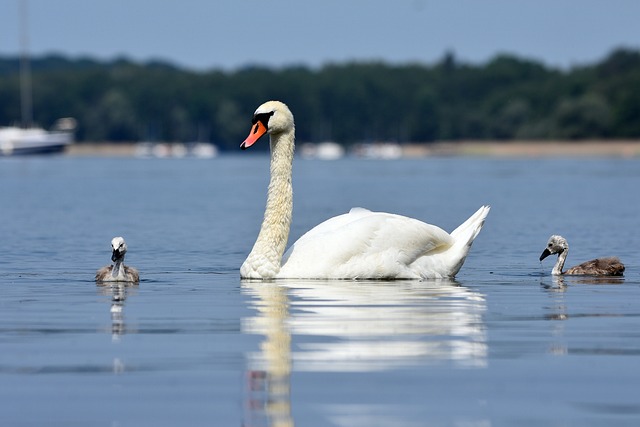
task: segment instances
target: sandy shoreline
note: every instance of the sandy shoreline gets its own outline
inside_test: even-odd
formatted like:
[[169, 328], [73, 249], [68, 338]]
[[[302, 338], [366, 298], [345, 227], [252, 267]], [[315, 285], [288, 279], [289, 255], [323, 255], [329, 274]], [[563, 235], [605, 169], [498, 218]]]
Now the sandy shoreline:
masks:
[[[403, 155], [407, 157], [452, 156], [518, 157], [600, 157], [604, 156], [617, 157], [640, 157], [640, 140], [618, 141], [605, 140], [601, 141], [575, 142], [571, 141], [496, 142], [478, 141], [440, 142], [426, 144], [410, 144], [402, 146]], [[128, 157], [136, 155], [136, 144], [86, 143], [84, 144], [74, 144], [68, 147], [66, 153], [71, 156], [104, 157]]]
[[436, 144], [428, 150], [428, 155], [459, 155], [505, 157], [598, 157], [604, 156], [625, 157], [640, 157], [640, 141], [594, 141], [584, 142], [562, 141], [552, 141], [526, 142], [477, 142], [441, 143]]

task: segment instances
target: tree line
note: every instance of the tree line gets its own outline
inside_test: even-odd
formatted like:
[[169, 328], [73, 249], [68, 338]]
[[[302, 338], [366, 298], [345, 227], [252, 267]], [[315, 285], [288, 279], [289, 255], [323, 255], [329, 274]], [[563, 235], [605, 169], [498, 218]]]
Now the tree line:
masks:
[[[61, 117], [73, 117], [78, 121], [77, 140], [89, 142], [174, 141], [211, 141], [223, 148], [235, 149], [248, 132], [251, 115], [257, 106], [267, 99], [278, 99], [288, 103], [295, 115], [298, 141], [317, 142], [331, 140], [347, 145], [358, 142], [387, 141], [425, 143], [436, 141], [476, 140], [631, 139], [640, 137], [640, 50], [618, 49], [599, 62], [563, 70], [511, 55], [500, 55], [485, 63], [477, 65], [460, 62], [450, 52], [434, 64], [389, 65], [383, 62], [358, 62], [327, 65], [317, 69], [300, 66], [273, 68], [252, 66], [228, 72], [217, 70], [199, 72], [160, 62], [139, 63], [125, 59], [102, 61], [51, 56], [31, 59], [34, 117], [37, 123], [47, 127]], [[20, 121], [19, 58], [0, 57], [0, 125], [12, 124]]]

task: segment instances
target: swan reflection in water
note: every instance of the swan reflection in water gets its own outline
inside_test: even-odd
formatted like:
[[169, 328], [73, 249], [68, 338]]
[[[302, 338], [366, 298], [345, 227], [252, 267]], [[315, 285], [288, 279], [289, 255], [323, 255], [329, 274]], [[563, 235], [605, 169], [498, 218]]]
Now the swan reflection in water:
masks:
[[[249, 303], [255, 310], [255, 315], [242, 320], [242, 333], [259, 334], [265, 337], [259, 351], [248, 356], [248, 392], [247, 407], [254, 422], [247, 425], [292, 426], [289, 383], [292, 370], [299, 372], [372, 372], [441, 363], [468, 368], [483, 368], [487, 363], [486, 331], [482, 319], [487, 306], [484, 296], [451, 280], [423, 281], [286, 281], [273, 282], [242, 281], [242, 291], [252, 298]], [[255, 423], [260, 417], [268, 419], [268, 423]], [[298, 342], [292, 347], [292, 338]]]

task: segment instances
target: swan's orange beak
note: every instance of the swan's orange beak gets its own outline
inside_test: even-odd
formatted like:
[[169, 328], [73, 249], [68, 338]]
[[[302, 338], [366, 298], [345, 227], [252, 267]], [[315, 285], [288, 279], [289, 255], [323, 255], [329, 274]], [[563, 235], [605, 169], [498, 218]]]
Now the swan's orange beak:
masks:
[[240, 148], [244, 150], [248, 148], [254, 144], [257, 140], [267, 132], [267, 128], [259, 119], [252, 127], [251, 131], [248, 137], [241, 144]]

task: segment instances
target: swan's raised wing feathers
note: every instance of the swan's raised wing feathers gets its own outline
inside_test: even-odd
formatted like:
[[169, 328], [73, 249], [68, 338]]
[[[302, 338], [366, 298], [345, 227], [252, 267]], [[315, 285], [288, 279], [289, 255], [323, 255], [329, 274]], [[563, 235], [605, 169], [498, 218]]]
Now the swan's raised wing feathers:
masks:
[[303, 235], [284, 255], [282, 267], [279, 277], [318, 278], [417, 278], [421, 277], [411, 269], [411, 264], [425, 255], [440, 252], [450, 247], [454, 242], [450, 235], [438, 227], [410, 218], [398, 215], [379, 212], [372, 212], [365, 209], [355, 208], [348, 213], [327, 220]]

